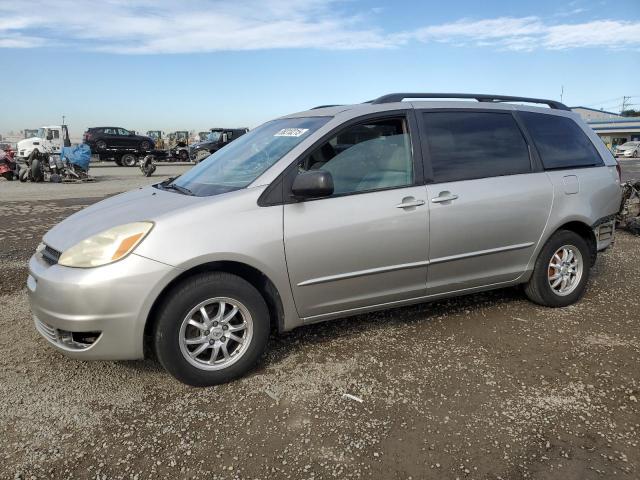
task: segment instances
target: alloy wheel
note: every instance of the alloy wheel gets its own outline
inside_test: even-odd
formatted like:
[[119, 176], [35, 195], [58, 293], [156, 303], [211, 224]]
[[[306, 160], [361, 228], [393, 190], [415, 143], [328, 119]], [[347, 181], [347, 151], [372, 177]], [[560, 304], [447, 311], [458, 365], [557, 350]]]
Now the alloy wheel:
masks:
[[182, 321], [179, 333], [179, 344], [181, 353], [190, 364], [202, 370], [219, 370], [227, 368], [238, 361], [245, 353], [250, 345], [253, 333], [253, 320], [247, 308], [240, 301], [227, 297], [216, 297], [202, 302], [194, 307]]
[[548, 268], [548, 281], [553, 293], [560, 296], [565, 296], [571, 294], [578, 286], [582, 277], [584, 265], [583, 259], [579, 249], [572, 245], [565, 245], [556, 250], [549, 263]]

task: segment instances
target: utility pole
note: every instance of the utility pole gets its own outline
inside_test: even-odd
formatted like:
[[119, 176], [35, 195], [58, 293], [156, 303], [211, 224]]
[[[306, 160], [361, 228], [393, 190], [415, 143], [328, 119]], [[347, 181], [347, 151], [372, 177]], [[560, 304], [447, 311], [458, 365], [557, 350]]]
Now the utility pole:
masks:
[[564, 101], [563, 100], [564, 87], [565, 86], [561, 85], [561, 89], [560, 102]]
[[62, 125], [65, 125], [65, 115], [62, 115]]
[[626, 109], [627, 101], [631, 99], [631, 97], [629, 96], [623, 96], [622, 99], [621, 113], [625, 111]]

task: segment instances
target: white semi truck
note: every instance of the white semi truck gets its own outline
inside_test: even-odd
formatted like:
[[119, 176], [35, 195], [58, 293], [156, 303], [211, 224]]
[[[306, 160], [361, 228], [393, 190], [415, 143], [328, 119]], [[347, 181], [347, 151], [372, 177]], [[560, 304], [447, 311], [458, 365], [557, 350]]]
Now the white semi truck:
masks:
[[39, 128], [36, 136], [22, 140], [17, 143], [17, 156], [25, 160], [34, 150], [41, 153], [60, 154], [62, 147], [71, 146], [67, 125], [55, 125], [53, 126], [46, 126]]

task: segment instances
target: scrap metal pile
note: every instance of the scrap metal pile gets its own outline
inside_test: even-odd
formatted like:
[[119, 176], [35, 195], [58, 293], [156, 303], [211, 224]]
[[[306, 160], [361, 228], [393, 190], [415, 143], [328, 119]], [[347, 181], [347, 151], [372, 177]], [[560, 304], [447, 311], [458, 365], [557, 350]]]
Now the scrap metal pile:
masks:
[[623, 192], [621, 206], [618, 214], [616, 218], [619, 228], [623, 228], [636, 234], [640, 234], [640, 181], [631, 181], [622, 184]]
[[94, 181], [94, 178], [88, 174], [91, 152], [87, 145], [82, 144], [74, 147], [62, 147], [60, 156], [46, 153], [41, 153], [35, 150], [30, 154], [25, 163], [21, 168], [19, 172], [19, 180], [23, 182], [29, 181], [36, 182], [49, 181], [55, 183], [61, 183]]

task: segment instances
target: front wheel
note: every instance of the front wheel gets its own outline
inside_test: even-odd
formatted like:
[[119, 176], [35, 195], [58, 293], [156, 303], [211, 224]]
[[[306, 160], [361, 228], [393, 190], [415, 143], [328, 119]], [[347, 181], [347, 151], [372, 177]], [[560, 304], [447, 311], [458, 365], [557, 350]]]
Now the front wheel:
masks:
[[265, 350], [269, 334], [270, 325], [268, 308], [263, 297], [249, 282], [235, 275], [219, 272], [202, 274], [186, 279], [174, 289], [159, 310], [154, 330], [154, 344], [157, 357], [165, 369], [181, 382], [194, 386], [208, 386], [227, 382], [244, 374], [254, 366]]
[[542, 249], [536, 261], [533, 274], [531, 278], [525, 287], [525, 292], [529, 299], [535, 303], [550, 307], [563, 307], [573, 304], [581, 298], [585, 291], [589, 276], [591, 264], [591, 256], [589, 247], [584, 238], [572, 231], [560, 230], [549, 239]]
[[146, 141], [142, 141], [140, 145], [140, 150], [143, 151], [149, 151], [150, 149], [150, 142]]

